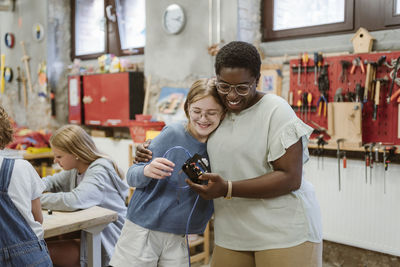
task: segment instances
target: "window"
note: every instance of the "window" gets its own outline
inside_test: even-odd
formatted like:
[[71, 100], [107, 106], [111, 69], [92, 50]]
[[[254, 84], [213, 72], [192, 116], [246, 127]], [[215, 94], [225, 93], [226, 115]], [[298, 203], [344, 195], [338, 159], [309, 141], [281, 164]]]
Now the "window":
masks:
[[71, 5], [72, 21], [71, 29], [72, 33], [72, 53], [71, 57], [85, 59], [95, 58], [106, 53], [110, 53], [119, 56], [137, 54], [143, 54], [145, 43], [145, 0], [73, 0]]
[[363, 27], [370, 31], [377, 30], [396, 28], [400, 27], [400, 0], [316, 0], [262, 0], [262, 27], [263, 41], [295, 38], [309, 36], [318, 36], [336, 33], [348, 33], [353, 32], [360, 27]]
[[129, 51], [138, 52], [134, 50], [145, 46], [145, 0], [136, 1], [122, 0], [116, 0], [118, 23], [119, 35], [120, 37], [122, 50]]
[[400, 0], [386, 0], [390, 3], [387, 3], [385, 13], [385, 26], [397, 25], [400, 24]]
[[273, 7], [273, 31], [283, 30], [306, 27], [328, 24], [345, 22], [345, 5], [344, 0], [325, 0], [327, 1], [311, 0], [296, 1], [286, 0], [275, 0]]

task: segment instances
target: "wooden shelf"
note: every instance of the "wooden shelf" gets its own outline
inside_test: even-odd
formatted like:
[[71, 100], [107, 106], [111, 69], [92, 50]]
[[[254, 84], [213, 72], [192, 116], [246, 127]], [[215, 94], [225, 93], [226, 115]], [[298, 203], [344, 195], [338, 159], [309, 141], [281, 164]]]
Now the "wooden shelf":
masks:
[[[347, 151], [361, 152], [365, 152], [365, 150], [361, 143], [350, 143], [345, 141], [340, 143], [340, 150]], [[337, 145], [336, 140], [327, 140], [328, 144], [324, 145], [323, 149], [330, 150], [337, 150]], [[308, 143], [308, 148], [313, 149], [318, 149], [318, 145], [316, 144], [316, 140], [311, 140], [309, 144]], [[395, 152], [396, 154], [400, 154], [400, 151], [399, 146], [393, 145], [388, 145], [382, 144], [382, 146], [395, 146], [398, 148]], [[379, 147], [378, 151], [383, 154], [383, 147]], [[322, 148], [322, 146], [319, 147]]]

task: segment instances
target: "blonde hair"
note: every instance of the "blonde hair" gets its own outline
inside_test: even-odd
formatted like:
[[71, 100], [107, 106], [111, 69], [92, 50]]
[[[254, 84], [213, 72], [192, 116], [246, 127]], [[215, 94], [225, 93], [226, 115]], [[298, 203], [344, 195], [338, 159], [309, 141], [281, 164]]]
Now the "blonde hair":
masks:
[[89, 165], [96, 160], [100, 158], [105, 158], [111, 161], [113, 165], [115, 170], [122, 180], [124, 176], [122, 172], [118, 167], [115, 162], [110, 159], [107, 155], [100, 153], [91, 137], [84, 129], [79, 126], [75, 125], [65, 125], [57, 130], [50, 138], [50, 142], [51, 146], [61, 150], [62, 151], [73, 155], [78, 158], [84, 163]]
[[208, 96], [212, 96], [217, 103], [222, 107], [224, 114], [225, 112], [225, 108], [218, 95], [215, 82], [216, 82], [215, 78], [207, 79], [208, 78], [204, 78], [198, 80], [193, 83], [189, 91], [184, 104], [184, 110], [187, 118], [189, 119], [189, 108], [191, 104]]
[[7, 113], [1, 105], [0, 108], [0, 149], [4, 149], [13, 139], [13, 131], [14, 133], [13, 127], [11, 124], [10, 119]]

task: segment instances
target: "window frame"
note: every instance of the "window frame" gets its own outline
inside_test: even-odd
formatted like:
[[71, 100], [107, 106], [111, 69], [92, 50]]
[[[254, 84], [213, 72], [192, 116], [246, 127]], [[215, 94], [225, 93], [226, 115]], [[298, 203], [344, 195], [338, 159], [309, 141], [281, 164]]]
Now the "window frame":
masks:
[[262, 41], [265, 42], [279, 40], [310, 37], [317, 36], [328, 36], [333, 34], [348, 33], [353, 33], [361, 27], [365, 28], [369, 31], [382, 30], [400, 28], [400, 15], [394, 15], [395, 0], [385, 0], [381, 1], [371, 0], [345, 0], [345, 20], [341, 23], [336, 23], [285, 30], [275, 31], [272, 30], [273, 24], [273, 4], [274, 0], [262, 0], [262, 5], [261, 9], [262, 19], [261, 31], [262, 35]]
[[400, 14], [395, 14], [396, 0], [389, 0], [387, 0], [392, 2], [387, 4], [386, 3], [385, 14], [385, 26], [399, 25], [400, 23]]
[[116, 9], [116, 5], [115, 0], [104, 0], [105, 27], [106, 31], [105, 46], [105, 51], [98, 53], [89, 54], [81, 55], [76, 55], [75, 51], [76, 47], [75, 46], [76, 37], [75, 24], [76, 26], [75, 18], [76, 0], [72, 0], [71, 2], [71, 60], [74, 60], [76, 58], [83, 60], [95, 59], [104, 54], [113, 54], [116, 56], [121, 56], [140, 55], [144, 54], [144, 47], [141, 47], [133, 49], [121, 49], [120, 34], [119, 36], [118, 22], [117, 20], [114, 22], [107, 18], [106, 7], [110, 5], [112, 6], [111, 11], [115, 14]]

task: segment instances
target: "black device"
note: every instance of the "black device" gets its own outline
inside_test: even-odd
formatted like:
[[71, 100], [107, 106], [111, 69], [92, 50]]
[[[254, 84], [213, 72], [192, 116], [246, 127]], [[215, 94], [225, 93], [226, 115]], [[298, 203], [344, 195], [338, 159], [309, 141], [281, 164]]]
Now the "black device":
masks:
[[207, 166], [202, 159], [202, 158], [199, 154], [195, 154], [194, 156], [190, 158], [183, 164], [182, 168], [183, 172], [187, 175], [192, 182], [199, 184], [207, 184], [207, 181], [200, 180], [199, 177], [201, 175], [205, 172], [208, 172], [209, 170]]

